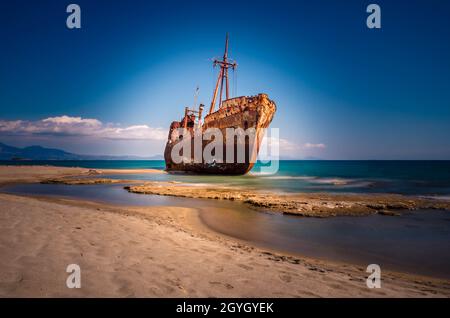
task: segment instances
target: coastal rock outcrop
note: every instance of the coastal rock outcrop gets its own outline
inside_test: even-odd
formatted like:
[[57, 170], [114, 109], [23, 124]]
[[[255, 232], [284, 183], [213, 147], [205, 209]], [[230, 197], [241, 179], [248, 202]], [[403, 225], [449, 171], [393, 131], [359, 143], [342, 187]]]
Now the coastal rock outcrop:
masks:
[[422, 209], [433, 209], [450, 210], [450, 202], [428, 198], [407, 196], [396, 194], [346, 194], [312, 193], [283, 194], [271, 192], [266, 192], [243, 188], [219, 186], [214, 187], [200, 186], [193, 187], [186, 184], [175, 184], [167, 182], [148, 182], [141, 185], [131, 185], [124, 188], [130, 192], [145, 194], [161, 195], [194, 198], [240, 201], [260, 209], [288, 214], [301, 216], [324, 217], [350, 215], [354, 216], [374, 214], [378, 213], [384, 215], [395, 215], [402, 211]]

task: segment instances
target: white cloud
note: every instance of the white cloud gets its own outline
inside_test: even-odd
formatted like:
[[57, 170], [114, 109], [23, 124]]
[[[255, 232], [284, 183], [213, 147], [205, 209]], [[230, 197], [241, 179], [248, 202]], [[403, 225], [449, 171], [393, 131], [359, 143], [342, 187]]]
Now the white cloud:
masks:
[[326, 148], [326, 145], [322, 143], [316, 143], [318, 144], [310, 143], [306, 143], [302, 146], [305, 148], [312, 149], [310, 148], [322, 149]]
[[[310, 143], [310, 142], [302, 144], [296, 143], [290, 140], [282, 138], [270, 137], [266, 135], [263, 139], [262, 144], [260, 149], [259, 158], [265, 160], [269, 158], [273, 158], [278, 156], [278, 155], [284, 158], [289, 157], [303, 157], [306, 155], [310, 155], [315, 154], [319, 152], [326, 148], [326, 145], [322, 143]], [[274, 149], [278, 149], [279, 150], [274, 152]]]
[[84, 119], [80, 117], [72, 117], [64, 115], [62, 116], [56, 117], [52, 117], [42, 120], [42, 122], [58, 124], [79, 124], [91, 126], [101, 126], [102, 124], [99, 120], [95, 119]]
[[280, 138], [271, 137], [267, 137], [267, 135], [265, 135], [262, 141], [262, 144], [271, 147], [278, 147], [280, 151], [280, 152], [291, 151], [299, 150], [300, 149], [299, 145], [296, 144], [286, 139]]
[[87, 136], [97, 138], [109, 139], [136, 140], [165, 140], [167, 137], [167, 131], [162, 128], [154, 128], [147, 125], [140, 125], [124, 126], [117, 124], [105, 124], [96, 119], [76, 117], [65, 116], [51, 117], [36, 121], [26, 121], [20, 120], [12, 121], [0, 120], [0, 133], [11, 135], [41, 135], [64, 136]]
[[286, 139], [274, 137], [273, 136], [269, 137], [265, 135], [262, 141], [260, 149], [258, 156], [259, 160], [277, 160], [281, 158], [290, 157], [294, 157], [298, 156], [299, 151], [301, 147], [297, 144]]

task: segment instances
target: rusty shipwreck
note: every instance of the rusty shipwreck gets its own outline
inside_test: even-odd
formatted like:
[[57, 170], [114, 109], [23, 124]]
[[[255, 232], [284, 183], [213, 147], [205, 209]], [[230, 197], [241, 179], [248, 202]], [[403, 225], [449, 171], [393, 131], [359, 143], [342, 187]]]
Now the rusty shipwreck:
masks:
[[[242, 175], [250, 171], [254, 165], [261, 145], [265, 130], [271, 122], [276, 110], [276, 105], [267, 95], [262, 93], [255, 96], [230, 97], [229, 90], [229, 70], [235, 70], [237, 65], [235, 61], [228, 59], [228, 34], [225, 43], [225, 51], [222, 59], [213, 61], [213, 65], [220, 68], [208, 114], [202, 119], [202, 115], [204, 108], [204, 104], [199, 104], [197, 110], [185, 107], [184, 117], [179, 121], [175, 121], [171, 123], [164, 155], [167, 172], [187, 172], [201, 174]], [[221, 132], [223, 151], [212, 150], [215, 159], [204, 158], [203, 151], [211, 141], [209, 138], [201, 139], [200, 146], [202, 155], [198, 158], [194, 149], [198, 143], [194, 141], [194, 136], [201, 136], [214, 129]], [[243, 145], [239, 145], [239, 139], [234, 135], [227, 134], [230, 128], [253, 132], [244, 139]], [[180, 143], [184, 143], [190, 151], [182, 150], [180, 154], [176, 150]], [[240, 161], [237, 157], [239, 146], [244, 146], [244, 155]], [[174, 158], [174, 153], [183, 157], [181, 161]], [[218, 98], [218, 110], [214, 109]], [[225, 92], [225, 99], [221, 98]]]

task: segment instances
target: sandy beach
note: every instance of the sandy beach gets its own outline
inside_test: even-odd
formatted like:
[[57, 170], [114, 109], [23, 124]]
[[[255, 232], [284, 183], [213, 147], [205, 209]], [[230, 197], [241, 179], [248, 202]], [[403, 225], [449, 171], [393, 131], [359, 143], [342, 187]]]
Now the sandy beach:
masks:
[[[0, 194], [0, 297], [446, 297], [450, 296], [450, 281], [393, 272], [383, 272], [381, 289], [369, 289], [366, 285], [367, 274], [364, 268], [353, 265], [321, 261], [258, 248], [247, 243], [215, 233], [200, 222], [197, 209], [174, 207], [121, 207], [79, 200]], [[77, 168], [42, 167], [20, 167], [2, 166], [0, 170], [0, 184], [24, 182], [39, 182], [70, 177], [112, 173], [111, 169], [106, 171]], [[81, 289], [66, 288], [66, 267], [70, 264], [78, 264], [81, 269]], [[131, 173], [117, 170], [113, 173]], [[160, 173], [148, 169], [147, 173]]]

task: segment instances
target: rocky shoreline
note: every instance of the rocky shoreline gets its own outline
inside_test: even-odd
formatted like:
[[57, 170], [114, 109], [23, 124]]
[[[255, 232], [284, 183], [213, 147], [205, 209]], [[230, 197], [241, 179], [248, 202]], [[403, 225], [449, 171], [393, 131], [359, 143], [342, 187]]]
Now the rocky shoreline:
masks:
[[406, 196], [395, 194], [337, 194], [321, 193], [311, 194], [307, 193], [285, 194], [265, 192], [242, 188], [216, 186], [212, 188], [205, 186], [191, 186], [183, 184], [164, 182], [148, 182], [142, 185], [132, 185], [124, 187], [127, 191], [135, 193], [209, 199], [240, 201], [255, 207], [291, 215], [317, 217], [346, 216], [357, 216], [373, 214], [395, 215], [407, 210], [428, 209], [450, 210], [450, 202], [446, 201]]
[[213, 186], [197, 185], [193, 186], [189, 184], [176, 182], [147, 182], [143, 184], [136, 184], [143, 182], [138, 180], [129, 180], [98, 178], [83, 178], [64, 177], [60, 178], [46, 179], [40, 183], [49, 184], [84, 185], [101, 184], [129, 184], [123, 188], [133, 193], [191, 198], [239, 201], [247, 204], [254, 208], [292, 215], [310, 217], [355, 216], [361, 216], [375, 214], [395, 216], [405, 211], [422, 210], [450, 210], [450, 202], [441, 200], [396, 194], [343, 194], [321, 193], [296, 193], [290, 194], [261, 191], [239, 187]]

